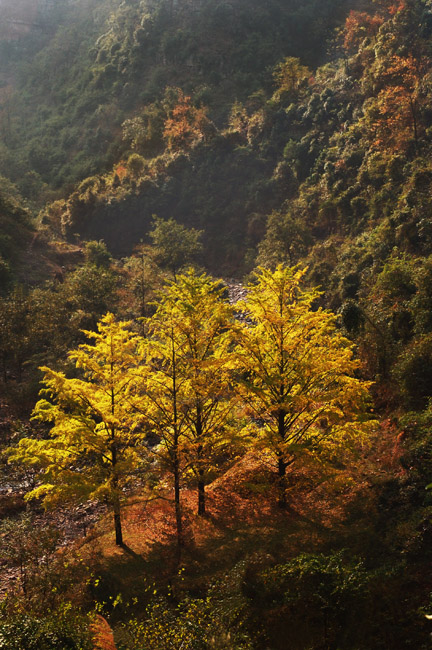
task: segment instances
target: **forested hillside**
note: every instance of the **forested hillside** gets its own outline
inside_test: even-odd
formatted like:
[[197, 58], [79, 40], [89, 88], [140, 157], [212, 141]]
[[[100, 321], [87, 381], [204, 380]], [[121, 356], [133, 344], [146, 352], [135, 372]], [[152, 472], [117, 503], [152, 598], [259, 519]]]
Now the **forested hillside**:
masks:
[[143, 650], [234, 648], [256, 650], [426, 650], [430, 644], [432, 604], [431, 562], [432, 278], [432, 3], [428, 0], [65, 0], [36, 2], [0, 0], [0, 462], [0, 647], [16, 650], [94, 649]]
[[[180, 87], [197, 102], [210, 106], [210, 118], [223, 125], [234, 100], [243, 100], [269, 83], [268, 73], [284, 56], [302, 54], [308, 63], [315, 65], [325, 56], [327, 40], [345, 11], [345, 3], [338, 0], [326, 3], [273, 0], [265, 3], [253, 2], [215, 3], [203, 0], [184, 2], [129, 1], [123, 2], [96, 0], [73, 2], [63, 0], [57, 3], [35, 2], [39, 10], [30, 14], [35, 27], [19, 38], [15, 32], [18, 10], [3, 6], [5, 17], [10, 16], [11, 38], [3, 38], [0, 71], [4, 96], [2, 123], [3, 142], [0, 169], [19, 182], [23, 193], [33, 196], [47, 184], [51, 188], [58, 188], [101, 170], [119, 160], [127, 147], [122, 138], [122, 122], [143, 112], [157, 123], [161, 118], [158, 109], [167, 87]], [[160, 149], [162, 144], [155, 139], [154, 146]], [[301, 36], [307, 30], [307, 42]]]

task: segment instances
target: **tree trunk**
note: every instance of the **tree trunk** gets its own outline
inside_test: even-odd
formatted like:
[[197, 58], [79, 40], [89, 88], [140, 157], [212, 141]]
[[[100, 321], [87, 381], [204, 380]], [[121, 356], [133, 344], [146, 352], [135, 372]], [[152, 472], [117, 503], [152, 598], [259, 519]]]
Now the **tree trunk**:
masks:
[[112, 483], [112, 488], [113, 490], [111, 498], [112, 498], [113, 514], [114, 524], [115, 538], [115, 542], [117, 546], [123, 546], [122, 526], [121, 517], [121, 511], [120, 500], [119, 495], [117, 489], [117, 478], [113, 476]]
[[3, 353], [2, 358], [3, 377], [4, 384], [6, 384], [8, 380], [7, 373], [6, 354], [7, 353]]
[[173, 378], [173, 417], [174, 423], [173, 460], [174, 488], [175, 500], [176, 533], [177, 535], [177, 560], [179, 565], [181, 561], [181, 553], [183, 545], [182, 515], [181, 511], [180, 494], [180, 469], [179, 446], [179, 439], [177, 399], [177, 371], [176, 356], [174, 344], [174, 333], [171, 327], [172, 358]]
[[[202, 444], [198, 444], [197, 449], [197, 468], [198, 482], [197, 486], [198, 490], [198, 516], [204, 516], [206, 512], [205, 491], [204, 471], [202, 467], [203, 457], [203, 448]], [[197, 409], [196, 428], [196, 435], [198, 441], [202, 439], [203, 431], [200, 405]]]
[[180, 497], [180, 470], [178, 453], [178, 449], [176, 447], [174, 450], [175, 455], [174, 460], [174, 484], [175, 506], [176, 532], [177, 542], [176, 557], [177, 565], [181, 565], [182, 555], [182, 551], [184, 543], [183, 536], [182, 515]]
[[[116, 473], [117, 457], [117, 448], [114, 440], [113, 440], [111, 448], [112, 474], [111, 477], [111, 495], [113, 510], [115, 537], [115, 542], [117, 546], [123, 546], [122, 526], [121, 517], [120, 499], [118, 491], [118, 477]], [[113, 390], [112, 393], [112, 413], [114, 413], [114, 401]], [[114, 438], [114, 430], [111, 436]]]
[[417, 120], [416, 107], [414, 99], [410, 96], [410, 106], [412, 118], [413, 130], [415, 145], [416, 153], [418, 150], [418, 133]]
[[120, 508], [119, 504], [115, 504], [114, 509], [114, 520], [115, 538], [115, 542], [117, 546], [123, 546], [122, 526]]
[[285, 509], [287, 505], [286, 494], [286, 473], [287, 463], [283, 459], [281, 454], [279, 451], [278, 456], [278, 487], [279, 491], [278, 504], [279, 507]]
[[[288, 463], [284, 460], [283, 453], [280, 449], [277, 450], [278, 470], [278, 486], [279, 490], [278, 505], [281, 508], [286, 508], [287, 503], [286, 500], [286, 470]], [[281, 443], [283, 443], [285, 439], [285, 419], [286, 415], [284, 411], [280, 410], [278, 414], [278, 433]], [[283, 387], [281, 387], [281, 394], [283, 394]]]
[[198, 488], [198, 516], [204, 516], [206, 513], [205, 489], [205, 484], [202, 470], [199, 471]]
[[180, 563], [181, 557], [181, 550], [183, 546], [183, 540], [182, 519], [180, 497], [180, 477], [179, 466], [178, 453], [176, 449], [175, 451], [176, 456], [174, 462], [174, 482], [175, 504], [176, 529], [177, 539], [177, 548], [178, 560]]

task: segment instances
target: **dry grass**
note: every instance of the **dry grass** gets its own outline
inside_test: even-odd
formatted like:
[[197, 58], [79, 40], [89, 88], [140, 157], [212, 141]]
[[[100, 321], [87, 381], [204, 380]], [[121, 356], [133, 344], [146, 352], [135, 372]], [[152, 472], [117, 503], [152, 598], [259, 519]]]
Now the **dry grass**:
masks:
[[[360, 502], [365, 509], [375, 507], [370, 496], [369, 482], [366, 478], [368, 460], [363, 460], [349, 471], [326, 472], [311, 459], [293, 468], [288, 479], [288, 507], [284, 510], [277, 506], [277, 489], [273, 474], [266, 463], [266, 458], [250, 453], [207, 488], [207, 515], [203, 517], [196, 516], [197, 498], [196, 491], [190, 488], [182, 490], [182, 505], [185, 530], [185, 543], [181, 560], [183, 585], [199, 594], [210, 581], [231, 568], [239, 561], [260, 552], [278, 561], [286, 560], [301, 552], [311, 552], [328, 549], [344, 541], [355, 544], [356, 527], [347, 521]], [[150, 500], [139, 494], [129, 500], [123, 511], [125, 548], [116, 547], [114, 543], [111, 517], [105, 516], [81, 546], [81, 552], [105, 584], [105, 593], [122, 594], [126, 600], [136, 597], [145, 598], [154, 585], [161, 590], [177, 581], [179, 567], [176, 551], [175, 523], [172, 494], [167, 492], [162, 499]]]
[[112, 630], [105, 618], [100, 615], [98, 615], [95, 620], [91, 627], [92, 627], [94, 650], [116, 650], [116, 647]]

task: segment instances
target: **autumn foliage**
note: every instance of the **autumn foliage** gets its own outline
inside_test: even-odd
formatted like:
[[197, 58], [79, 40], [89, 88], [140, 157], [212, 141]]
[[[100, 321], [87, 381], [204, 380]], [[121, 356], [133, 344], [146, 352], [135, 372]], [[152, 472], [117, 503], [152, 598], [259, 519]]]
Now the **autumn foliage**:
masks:
[[44, 398], [37, 403], [32, 418], [51, 425], [51, 436], [48, 440], [24, 438], [13, 451], [12, 457], [25, 464], [43, 467], [40, 485], [28, 493], [27, 498], [42, 498], [46, 504], [62, 502], [72, 499], [99, 499], [110, 503], [113, 513], [117, 545], [123, 544], [121, 521], [121, 493], [133, 468], [139, 463], [136, 448], [140, 435], [135, 430], [137, 413], [133, 406], [131, 385], [136, 359], [138, 339], [128, 328], [128, 322], [116, 323], [113, 314], [108, 314], [98, 323], [98, 332], [85, 332], [95, 345], [85, 344], [69, 353], [69, 358], [81, 372], [83, 378], [67, 378], [64, 374], [43, 366], [45, 388], [42, 392]]
[[179, 90], [177, 103], [173, 108], [165, 124], [163, 135], [168, 147], [172, 151], [177, 151], [191, 147], [196, 142], [204, 138], [206, 126], [209, 122], [206, 109], [202, 107], [195, 107], [192, 103], [192, 99]]
[[[23, 438], [10, 456], [25, 465], [41, 465], [40, 485], [29, 493], [29, 497], [41, 497], [48, 503], [64, 498], [103, 498], [112, 505], [117, 546], [123, 544], [120, 507], [122, 490], [150, 453], [154, 456], [163, 485], [168, 472], [173, 484], [179, 549], [183, 541], [180, 492], [187, 479], [198, 487], [198, 514], [205, 514], [205, 488], [213, 474], [221, 473], [218, 462], [242, 451], [237, 442], [243, 427], [254, 431], [248, 445], [274, 455], [280, 480], [285, 476], [286, 468], [305, 451], [317, 455], [327, 454], [331, 446], [344, 446], [367, 432], [360, 423], [367, 401], [369, 383], [353, 377], [358, 367], [350, 343], [337, 331], [333, 313], [312, 307], [320, 292], [302, 288], [304, 271], [279, 265], [273, 273], [261, 268], [246, 300], [238, 306], [249, 315], [250, 323], [236, 325], [222, 285], [191, 270], [169, 283], [153, 316], [146, 319], [146, 339], [130, 332], [131, 323], [117, 323], [111, 313], [101, 319], [97, 333], [85, 332], [96, 344], [83, 345], [68, 354], [84, 378], [69, 378], [44, 366], [45, 397], [36, 404], [34, 418], [52, 425], [50, 438], [39, 440]], [[281, 482], [281, 501], [285, 500], [285, 487]], [[151, 439], [150, 448], [142, 443], [146, 436]]]
[[342, 32], [343, 40], [343, 46], [346, 51], [351, 51], [358, 47], [363, 40], [367, 37], [374, 37], [377, 33], [384, 20], [379, 14], [371, 15], [365, 12], [361, 12], [352, 10], [346, 19], [345, 25]]
[[117, 650], [112, 630], [106, 619], [102, 615], [98, 615], [91, 626], [93, 637], [94, 650]]
[[404, 57], [393, 55], [383, 62], [376, 74], [376, 79], [381, 88], [376, 98], [370, 101], [365, 117], [375, 148], [386, 149], [396, 152], [405, 152], [411, 141], [417, 146], [421, 126], [420, 117], [420, 108], [424, 97], [422, 85], [424, 76], [423, 64], [411, 55]]
[[249, 293], [242, 307], [251, 319], [252, 325], [240, 328], [237, 335], [237, 351], [241, 372], [238, 389], [248, 410], [261, 424], [257, 435], [259, 443], [273, 455], [279, 476], [281, 505], [285, 503], [285, 476], [287, 467], [302, 457], [304, 453], [325, 454], [329, 447], [349, 445], [352, 440], [364, 436], [367, 430], [359, 422], [367, 404], [369, 384], [354, 377], [358, 364], [349, 341], [337, 331], [334, 314], [321, 309], [313, 309], [313, 305], [319, 296], [318, 290], [305, 290], [302, 285], [303, 271], [297, 268], [285, 268], [280, 264], [273, 273], [261, 267], [257, 273], [257, 282], [249, 286]]
[[127, 174], [127, 169], [125, 165], [122, 162], [118, 164], [115, 169], [115, 173], [121, 181], [122, 180], [123, 180]]

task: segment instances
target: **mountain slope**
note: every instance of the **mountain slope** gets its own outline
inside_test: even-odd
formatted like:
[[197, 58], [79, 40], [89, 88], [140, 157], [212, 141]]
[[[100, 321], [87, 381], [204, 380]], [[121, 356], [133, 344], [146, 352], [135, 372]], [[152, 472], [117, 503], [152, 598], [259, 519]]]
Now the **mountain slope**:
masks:
[[[227, 118], [231, 105], [236, 99], [243, 100], [270, 83], [269, 71], [285, 56], [299, 56], [308, 64], [314, 66], [325, 58], [327, 41], [352, 4], [336, 0], [325, 2], [293, 0], [289, 3], [278, 0], [268, 2], [237, 0], [230, 3], [216, 3], [205, 0], [170, 2], [166, 0], [153, 1], [83, 0], [74, 3], [64, 0], [44, 15], [43, 28], [36, 26], [18, 40], [3, 38], [0, 42], [3, 54], [0, 65], [0, 79], [8, 90], [0, 117], [4, 140], [0, 153], [0, 171], [18, 183], [22, 192], [34, 200], [46, 190], [43, 184], [58, 188], [101, 170], [119, 158], [126, 145], [122, 142], [121, 123], [144, 107], [161, 98], [167, 86], [180, 86], [197, 101], [209, 106], [211, 118], [219, 124]], [[39, 22], [44, 5], [40, 4], [36, 18]]]

